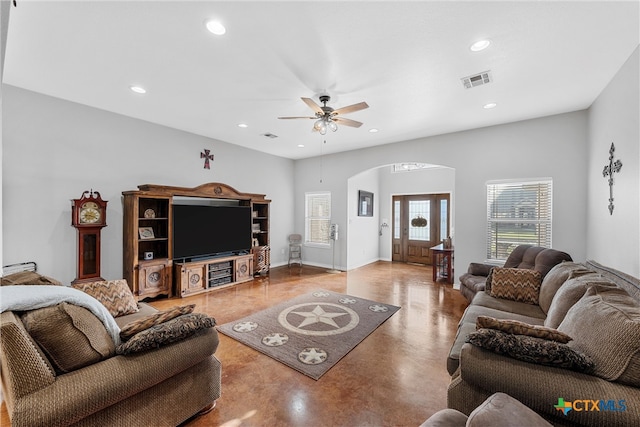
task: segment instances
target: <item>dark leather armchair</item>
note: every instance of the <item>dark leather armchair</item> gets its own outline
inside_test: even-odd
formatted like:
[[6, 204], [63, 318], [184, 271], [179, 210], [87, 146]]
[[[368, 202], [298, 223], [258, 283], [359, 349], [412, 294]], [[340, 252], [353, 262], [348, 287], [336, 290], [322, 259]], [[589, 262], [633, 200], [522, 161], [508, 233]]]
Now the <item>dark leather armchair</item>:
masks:
[[[540, 272], [543, 278], [555, 265], [563, 261], [572, 261], [571, 256], [564, 252], [553, 249], [529, 245], [518, 245], [511, 253], [507, 259], [503, 267], [512, 268], [532, 269]], [[476, 293], [484, 290], [487, 278], [491, 269], [494, 265], [478, 263], [471, 263], [468, 268], [468, 272], [459, 277], [460, 283], [460, 291], [468, 301], [472, 300]]]

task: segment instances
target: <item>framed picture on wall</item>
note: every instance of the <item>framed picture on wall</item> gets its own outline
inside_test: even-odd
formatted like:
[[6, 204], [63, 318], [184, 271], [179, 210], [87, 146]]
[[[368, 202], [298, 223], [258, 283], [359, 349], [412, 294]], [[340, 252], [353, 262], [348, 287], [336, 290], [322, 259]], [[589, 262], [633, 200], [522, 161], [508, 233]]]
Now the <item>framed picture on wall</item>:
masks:
[[364, 216], [373, 217], [373, 193], [361, 190], [358, 190], [358, 216]]

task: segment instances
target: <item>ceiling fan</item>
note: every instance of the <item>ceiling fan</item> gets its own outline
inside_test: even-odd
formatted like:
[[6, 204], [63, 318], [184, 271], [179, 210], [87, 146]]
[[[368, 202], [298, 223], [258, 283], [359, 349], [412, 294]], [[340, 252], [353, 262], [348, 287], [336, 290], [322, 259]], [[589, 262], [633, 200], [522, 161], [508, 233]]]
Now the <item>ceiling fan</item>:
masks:
[[320, 95], [319, 99], [323, 106], [319, 106], [313, 99], [301, 97], [301, 99], [315, 112], [315, 116], [311, 117], [277, 117], [280, 119], [316, 119], [313, 127], [313, 131], [318, 131], [321, 135], [325, 135], [328, 128], [334, 132], [337, 130], [337, 124], [359, 128], [363, 123], [342, 117], [341, 115], [358, 111], [365, 109], [369, 107], [366, 102], [362, 102], [341, 108], [335, 109], [326, 105], [330, 100], [330, 95]]

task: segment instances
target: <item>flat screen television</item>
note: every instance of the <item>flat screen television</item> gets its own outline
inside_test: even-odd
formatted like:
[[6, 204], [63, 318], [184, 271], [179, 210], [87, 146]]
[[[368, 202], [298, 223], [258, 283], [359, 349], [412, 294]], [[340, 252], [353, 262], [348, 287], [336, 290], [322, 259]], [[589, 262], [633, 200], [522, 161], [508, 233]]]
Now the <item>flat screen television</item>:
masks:
[[227, 206], [177, 205], [173, 204], [173, 258], [189, 260], [229, 254], [236, 254], [250, 251], [252, 244], [251, 208], [247, 206]]

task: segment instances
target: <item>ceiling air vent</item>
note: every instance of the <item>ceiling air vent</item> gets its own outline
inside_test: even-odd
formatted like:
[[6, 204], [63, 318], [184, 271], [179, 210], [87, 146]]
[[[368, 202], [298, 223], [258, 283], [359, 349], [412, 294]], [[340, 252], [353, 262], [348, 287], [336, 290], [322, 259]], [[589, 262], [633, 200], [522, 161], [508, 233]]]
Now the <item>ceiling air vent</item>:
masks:
[[489, 71], [485, 71], [477, 74], [465, 77], [461, 79], [465, 88], [468, 89], [489, 83], [492, 81], [492, 78]]
[[278, 137], [277, 135], [270, 133], [266, 133], [262, 135], [266, 137], [268, 138], [273, 139], [274, 139]]

